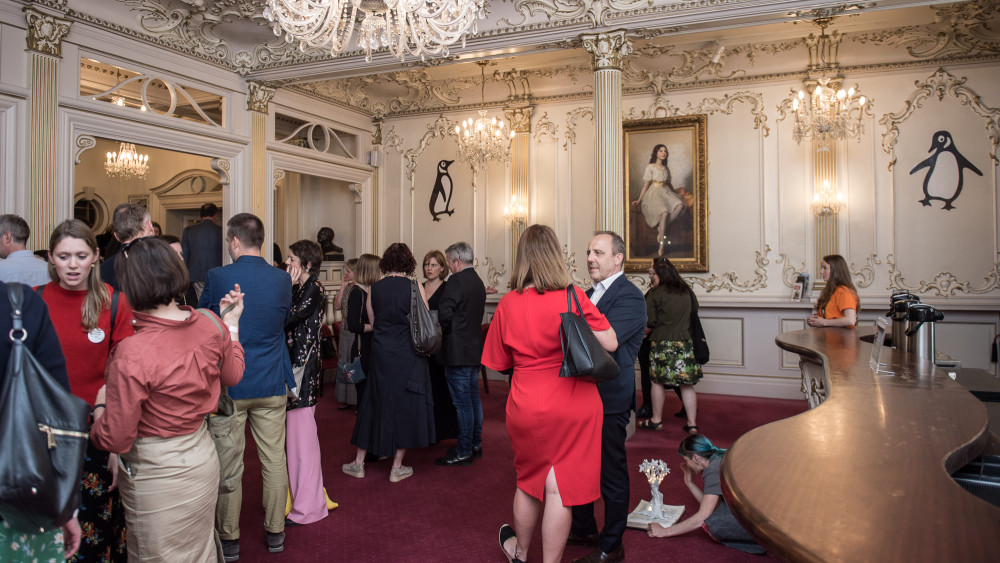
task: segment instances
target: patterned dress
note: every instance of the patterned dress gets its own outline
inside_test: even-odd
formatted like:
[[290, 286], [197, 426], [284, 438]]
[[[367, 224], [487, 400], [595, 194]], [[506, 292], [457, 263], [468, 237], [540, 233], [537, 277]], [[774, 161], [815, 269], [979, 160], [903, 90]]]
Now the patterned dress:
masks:
[[60, 563], [64, 561], [63, 534], [61, 528], [38, 534], [29, 534], [12, 528], [7, 522], [0, 520], [0, 561], [11, 563]]
[[297, 400], [289, 400], [287, 409], [292, 410], [296, 408], [314, 406], [323, 391], [321, 360], [319, 353], [320, 328], [322, 324], [326, 295], [323, 287], [314, 274], [303, 283], [294, 287], [292, 305], [285, 325], [286, 339], [293, 368], [305, 366]]

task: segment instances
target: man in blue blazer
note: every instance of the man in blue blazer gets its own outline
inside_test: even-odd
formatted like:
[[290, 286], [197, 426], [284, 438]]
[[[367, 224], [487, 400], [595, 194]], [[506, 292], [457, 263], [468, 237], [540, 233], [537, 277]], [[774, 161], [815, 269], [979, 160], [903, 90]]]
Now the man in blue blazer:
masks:
[[623, 275], [625, 244], [619, 235], [610, 231], [597, 231], [587, 247], [588, 271], [594, 285], [587, 293], [600, 312], [605, 315], [617, 335], [618, 347], [614, 354], [620, 370], [617, 378], [598, 386], [604, 408], [602, 439], [601, 491], [605, 504], [604, 528], [598, 533], [593, 504], [573, 507], [571, 532], [567, 543], [577, 545], [594, 545], [595, 550], [576, 562], [624, 562], [623, 534], [626, 527], [629, 510], [629, 475], [625, 448], [626, 430], [636, 403], [635, 390], [635, 362], [647, 321], [645, 301], [642, 292]]
[[[199, 306], [220, 314], [218, 306], [220, 299], [238, 283], [244, 296], [244, 311], [239, 324], [240, 341], [245, 351], [245, 372], [241, 382], [227, 390], [235, 404], [238, 429], [234, 431], [240, 464], [245, 446], [245, 423], [249, 418], [261, 463], [264, 483], [263, 498], [265, 513], [265, 538], [269, 552], [275, 553], [283, 550], [285, 518], [284, 509], [288, 492], [288, 481], [285, 448], [286, 385], [295, 386], [285, 340], [284, 326], [292, 301], [291, 279], [287, 273], [270, 265], [261, 255], [265, 227], [259, 218], [248, 213], [234, 215], [227, 223], [226, 244], [233, 263], [226, 266], [212, 269], [207, 273], [205, 286], [199, 300]], [[225, 559], [228, 563], [239, 559], [239, 522], [242, 500], [242, 486], [232, 492], [220, 494], [217, 506], [217, 521]]]

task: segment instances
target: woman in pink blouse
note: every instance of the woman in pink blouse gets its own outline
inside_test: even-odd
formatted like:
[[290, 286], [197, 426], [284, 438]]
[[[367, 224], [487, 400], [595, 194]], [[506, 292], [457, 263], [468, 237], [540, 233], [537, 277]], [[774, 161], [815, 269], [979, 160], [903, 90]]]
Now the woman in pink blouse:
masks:
[[118, 482], [126, 515], [128, 560], [155, 561], [216, 562], [217, 558], [214, 521], [219, 479], [219, 463], [213, 442], [206, 431], [205, 417], [216, 410], [222, 385], [230, 386], [240, 382], [244, 368], [244, 351], [238, 340], [238, 324], [244, 304], [238, 285], [221, 300], [222, 320], [210, 312], [177, 305], [173, 299], [183, 294], [188, 284], [188, 272], [180, 259], [164, 240], [144, 237], [126, 245], [115, 265], [116, 275], [134, 310], [135, 335], [116, 346], [107, 368], [106, 384], [97, 394], [91, 440], [97, 447], [120, 454]]

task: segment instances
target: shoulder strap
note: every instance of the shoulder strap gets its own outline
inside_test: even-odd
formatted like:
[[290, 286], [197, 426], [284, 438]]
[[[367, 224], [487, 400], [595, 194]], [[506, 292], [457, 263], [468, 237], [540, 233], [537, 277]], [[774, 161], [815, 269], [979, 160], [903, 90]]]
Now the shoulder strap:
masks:
[[[213, 313], [207, 309], [201, 308], [196, 309], [196, 311], [202, 314], [211, 320], [213, 324], [215, 324], [223, 338], [223, 342], [225, 338], [225, 331], [220, 324]], [[221, 371], [223, 361], [220, 359], [218, 366]], [[226, 395], [226, 388], [224, 385], [222, 388], [222, 393]]]
[[23, 296], [22, 287], [20, 283], [13, 282], [6, 284], [8, 297], [11, 307], [12, 330], [10, 336], [12, 341], [16, 339], [14, 332], [19, 331], [23, 331], [22, 315], [21, 310], [23, 306]]
[[119, 300], [120, 291], [113, 288], [112, 295], [110, 316], [109, 339], [108, 337], [109, 343], [113, 340], [114, 328]]
[[36, 290], [35, 290], [38, 295], [43, 295], [43, 292], [47, 284], [43, 284], [43, 285], [38, 286]]
[[583, 316], [583, 312], [580, 303], [576, 294], [575, 287], [572, 283], [566, 288], [567, 294], [567, 300], [568, 312], [573, 313], [574, 311], [573, 304], [574, 302], [578, 311], [579, 309], [579, 316]]

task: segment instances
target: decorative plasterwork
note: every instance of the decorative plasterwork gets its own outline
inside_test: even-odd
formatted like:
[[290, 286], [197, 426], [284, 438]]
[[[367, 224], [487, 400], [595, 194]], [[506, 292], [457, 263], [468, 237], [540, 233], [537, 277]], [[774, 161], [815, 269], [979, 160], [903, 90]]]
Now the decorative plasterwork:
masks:
[[775, 261], [778, 264], [783, 264], [782, 271], [782, 281], [785, 286], [790, 288], [794, 285], [797, 274], [806, 270], [806, 263], [802, 262], [800, 266], [794, 266], [787, 255], [783, 253], [780, 253]]
[[494, 71], [493, 76], [494, 80], [505, 82], [509, 89], [508, 102], [511, 103], [526, 102], [531, 100], [531, 92], [528, 73], [522, 70], [512, 69], [504, 72], [498, 70]]
[[577, 276], [577, 270], [575, 252], [570, 252], [568, 245], [564, 245], [563, 248], [564, 261], [572, 283], [575, 285], [585, 288], [589, 288], [592, 283], [588, 275], [588, 279], [584, 280]]
[[275, 186], [281, 181], [286, 178], [286, 174], [285, 170], [281, 169], [275, 169], [273, 173], [272, 180], [272, 185]]
[[589, 118], [592, 123], [595, 116], [593, 107], [579, 107], [572, 110], [567, 114], [566, 123], [565, 141], [563, 144], [563, 149], [568, 151], [570, 144], [576, 144], [576, 131], [577, 121], [582, 117]]
[[1000, 31], [991, 27], [1000, 14], [1000, 3], [993, 0], [983, 0], [976, 2], [961, 2], [936, 7], [934, 21], [927, 24], [853, 35], [848, 36], [856, 42], [905, 47], [909, 55], [918, 59], [942, 58], [952, 56], [976, 56], [1000, 53]]
[[61, 57], [61, 44], [64, 37], [69, 32], [71, 21], [58, 18], [31, 8], [25, 8], [24, 13], [28, 25], [26, 39], [28, 49], [56, 57]]
[[537, 141], [547, 137], [552, 141], [558, 141], [558, 126], [551, 121], [548, 116], [546, 111], [538, 120], [535, 125], [533, 138]]
[[[615, 11], [621, 12], [633, 10], [647, 6], [652, 6], [654, 0], [508, 0], [513, 3], [515, 10], [523, 16], [521, 23], [538, 12], [545, 14], [550, 21], [576, 20], [583, 19], [589, 20], [592, 25], [598, 27], [609, 26], [608, 17]], [[501, 20], [501, 24], [515, 25], [507, 18]]]
[[277, 142], [310, 149], [325, 154], [329, 154], [334, 142], [346, 156], [352, 159], [358, 158], [344, 143], [339, 132], [325, 123], [312, 122], [302, 124], [284, 138], [276, 139]]
[[859, 268], [855, 266], [853, 262], [850, 265], [849, 270], [852, 276], [859, 279], [855, 282], [858, 287], [863, 288], [867, 288], [873, 283], [875, 275], [875, 265], [880, 265], [881, 261], [876, 254], [871, 254], [866, 259], [866, 265]]
[[[108, 90], [89, 96], [96, 100], [113, 95], [120, 90], [125, 93], [125, 87], [134, 82], [141, 83], [139, 90], [139, 98], [142, 104], [151, 112], [155, 114], [176, 117], [192, 117], [177, 113], [178, 98], [182, 97], [193, 110], [200, 116], [204, 123], [219, 127], [223, 126], [206, 114], [194, 96], [188, 93], [185, 87], [166, 78], [142, 74], [136, 74], [124, 80]], [[164, 90], [169, 97], [170, 103], [166, 110], [161, 112], [156, 108], [161, 106], [155, 96], [151, 97], [149, 89], [155, 85], [156, 90]]]
[[524, 107], [522, 108], [508, 108], [504, 110], [504, 115], [510, 123], [511, 129], [516, 133], [530, 133], [530, 122], [532, 111], [532, 107]]
[[382, 140], [384, 120], [380, 119], [373, 119], [372, 140], [372, 145], [382, 145]]
[[76, 150], [74, 156], [74, 164], [78, 165], [81, 164], [82, 154], [88, 150], [93, 149], [96, 145], [96, 140], [94, 137], [87, 135], [79, 135], [75, 142]]
[[219, 174], [220, 184], [227, 185], [230, 183], [230, 177], [229, 172], [232, 165], [228, 159], [215, 158], [210, 161], [210, 168]]
[[[350, 107], [367, 112], [378, 118], [388, 115], [418, 110], [426, 110], [450, 108], [462, 103], [461, 92], [480, 85], [478, 78], [464, 78], [441, 81], [433, 81], [423, 68], [377, 75], [361, 76], [339, 80], [300, 84], [294, 88], [312, 93], [326, 100], [335, 100]], [[405, 88], [405, 93], [394, 95], [386, 100], [378, 100], [368, 93], [365, 89], [380, 84], [390, 84], [395, 88]]]
[[769, 245], [765, 245], [763, 252], [755, 250], [755, 279], [743, 282], [739, 281], [739, 274], [732, 271], [721, 274], [713, 274], [707, 278], [689, 277], [684, 279], [691, 285], [700, 285], [708, 293], [721, 290], [727, 290], [731, 292], [750, 293], [767, 287], [767, 266], [769, 262], [767, 256], [770, 251]]
[[247, 81], [248, 88], [247, 107], [248, 111], [252, 111], [267, 114], [269, 103], [277, 91], [272, 85], [256, 81]]
[[[503, 264], [497, 265], [490, 257], [486, 257], [481, 265], [483, 267], [487, 270], [486, 278], [488, 286], [498, 288], [501, 281], [501, 277], [507, 275], [507, 267]], [[477, 263], [477, 269], [479, 266]]]
[[405, 169], [406, 176], [410, 181], [412, 193], [415, 189], [414, 173], [419, 157], [429, 145], [431, 139], [440, 138], [444, 138], [453, 128], [453, 124], [446, 118], [442, 115], [433, 123], [427, 126], [427, 131], [422, 137], [416, 148], [407, 150], [403, 153], [403, 157], [406, 162]]
[[363, 194], [364, 188], [363, 184], [357, 183], [350, 183], [348, 186], [349, 191], [354, 192], [355, 196], [355, 204], [361, 204], [363, 200]]
[[889, 290], [905, 290], [915, 293], [929, 293], [933, 291], [935, 296], [942, 297], [954, 296], [958, 292], [969, 294], [984, 294], [1000, 288], [1000, 263], [995, 263], [990, 271], [986, 273], [983, 279], [983, 284], [974, 287], [970, 281], [961, 281], [952, 272], [938, 272], [933, 279], [929, 281], [920, 280], [916, 285], [910, 285], [904, 279], [901, 272], [896, 269], [895, 255], [889, 254], [886, 259], [889, 269]]
[[745, 91], [727, 95], [722, 98], [706, 98], [697, 104], [689, 102], [685, 108], [681, 109], [670, 104], [665, 96], [657, 96], [647, 110], [637, 110], [633, 108], [623, 115], [623, 120], [633, 120], [705, 114], [711, 115], [718, 113], [729, 115], [734, 114], [734, 105], [741, 102], [751, 105], [750, 114], [754, 120], [754, 129], [762, 129], [765, 137], [769, 135], [769, 127], [766, 123], [767, 117], [764, 112], [764, 104], [762, 94]]
[[[625, 61], [623, 65], [623, 80], [629, 88], [650, 88], [655, 94], [664, 94], [671, 85], [675, 85], [700, 81], [704, 74], [723, 80], [746, 74], [745, 70], [737, 69], [725, 74], [721, 72], [724, 62], [722, 45], [714, 45], [710, 47], [673, 53], [675, 47], [671, 45], [666, 46], [648, 45], [636, 50], [636, 56]], [[641, 59], [654, 60], [662, 67], [668, 67], [661, 60], [668, 55], [681, 57], [683, 62], [680, 66], [673, 66], [669, 72], [641, 70], [634, 65]]]
[[925, 100], [935, 94], [939, 101], [946, 96], [954, 97], [963, 105], [967, 106], [978, 115], [985, 118], [984, 127], [992, 143], [991, 159], [997, 161], [998, 145], [1000, 145], [1000, 109], [989, 107], [983, 104], [979, 95], [974, 91], [964, 85], [966, 78], [958, 78], [940, 68], [924, 82], [915, 81], [916, 89], [907, 99], [903, 110], [897, 113], [886, 114], [878, 121], [885, 129], [882, 142], [883, 150], [891, 157], [887, 168], [891, 171], [897, 159], [894, 150], [895, 145], [900, 133], [897, 126], [912, 116], [916, 109], [921, 108]]
[[625, 30], [617, 30], [608, 33], [590, 34], [584, 34], [580, 36], [584, 47], [592, 57], [592, 67], [595, 72], [603, 69], [616, 70], [621, 70], [623, 59], [633, 52], [631, 42], [627, 37]]
[[385, 137], [384, 149], [393, 148], [397, 153], [401, 154], [403, 153], [402, 144], [403, 142], [401, 137], [396, 133], [394, 128], [391, 128]]

